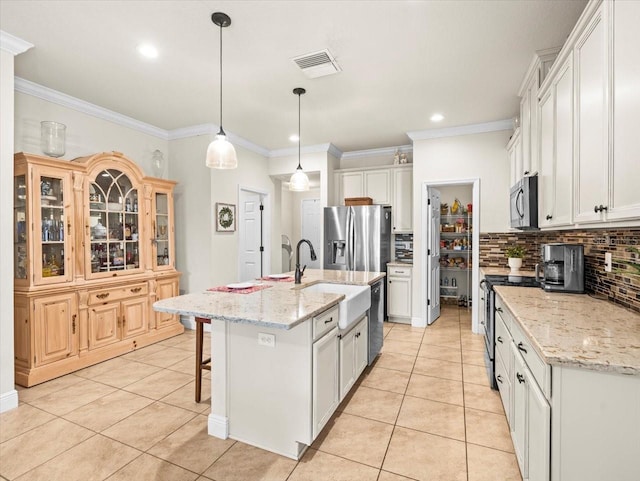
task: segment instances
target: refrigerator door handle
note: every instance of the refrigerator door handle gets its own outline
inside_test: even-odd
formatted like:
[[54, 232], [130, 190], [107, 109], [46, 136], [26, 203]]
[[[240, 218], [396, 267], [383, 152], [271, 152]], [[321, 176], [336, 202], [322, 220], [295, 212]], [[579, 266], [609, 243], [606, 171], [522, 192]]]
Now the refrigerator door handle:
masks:
[[353, 243], [353, 239], [352, 235], [353, 231], [353, 225], [352, 212], [350, 208], [348, 208], [347, 213], [346, 238], [346, 270], [352, 270]]

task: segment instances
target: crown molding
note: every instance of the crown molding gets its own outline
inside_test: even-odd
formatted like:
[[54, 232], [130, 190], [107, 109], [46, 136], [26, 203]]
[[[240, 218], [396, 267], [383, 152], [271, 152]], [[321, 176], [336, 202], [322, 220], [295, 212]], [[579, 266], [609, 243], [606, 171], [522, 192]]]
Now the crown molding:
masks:
[[88, 102], [57, 91], [41, 85], [19, 77], [15, 77], [15, 90], [19, 92], [33, 96], [101, 119], [109, 121], [163, 140], [168, 140], [168, 132], [165, 130]]
[[4, 50], [10, 53], [15, 56], [21, 54], [30, 49], [34, 47], [34, 45], [22, 39], [8, 33], [0, 29], [0, 49]]
[[168, 131], [168, 139], [169, 141], [198, 136], [205, 135], [213, 135], [216, 131], [217, 126], [213, 124], [201, 124], [182, 128], [180, 128]]
[[[270, 151], [265, 148], [253, 143], [246, 139], [236, 135], [231, 132], [227, 132], [227, 136], [229, 137], [229, 141], [236, 146], [240, 146], [246, 149], [265, 157], [270, 157]], [[218, 132], [218, 127], [215, 125], [215, 132]]]
[[[337, 147], [330, 143], [326, 143], [324, 144], [320, 144], [301, 147], [300, 150], [301, 154], [320, 153], [329, 153], [339, 159], [342, 153]], [[268, 158], [283, 157], [297, 155], [298, 151], [298, 147], [289, 147], [291, 148], [277, 149], [268, 151]]]
[[386, 156], [388, 155], [393, 156], [397, 150], [401, 153], [409, 153], [413, 151], [413, 145], [404, 145], [402, 146], [389, 147], [383, 148], [371, 149], [347, 152], [343, 153], [341, 160], [346, 160], [351, 159], [371, 157], [380, 156]]
[[508, 130], [513, 130], [513, 119], [506, 119], [504, 120], [459, 126], [437, 129], [433, 129], [418, 131], [407, 132], [407, 136], [413, 141], [457, 136]]

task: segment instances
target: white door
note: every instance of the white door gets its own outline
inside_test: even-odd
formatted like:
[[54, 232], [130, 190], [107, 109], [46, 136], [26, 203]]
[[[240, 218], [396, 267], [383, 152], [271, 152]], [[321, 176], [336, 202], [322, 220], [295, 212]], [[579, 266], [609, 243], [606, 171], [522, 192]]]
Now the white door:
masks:
[[262, 220], [261, 215], [262, 195], [258, 193], [244, 190], [240, 190], [239, 243], [239, 282], [254, 280], [262, 276]]
[[427, 291], [427, 323], [432, 324], [440, 315], [440, 294], [439, 290], [440, 268], [440, 207], [441, 201], [440, 192], [433, 188], [427, 187], [428, 201], [428, 241], [427, 248], [428, 270]]
[[303, 199], [301, 207], [301, 238], [309, 240], [313, 246], [317, 256], [317, 261], [312, 261], [310, 257], [310, 250], [305, 246], [301, 246], [300, 253], [300, 265], [310, 268], [320, 269], [320, 254], [322, 250], [321, 232], [322, 216], [321, 204], [319, 199]]

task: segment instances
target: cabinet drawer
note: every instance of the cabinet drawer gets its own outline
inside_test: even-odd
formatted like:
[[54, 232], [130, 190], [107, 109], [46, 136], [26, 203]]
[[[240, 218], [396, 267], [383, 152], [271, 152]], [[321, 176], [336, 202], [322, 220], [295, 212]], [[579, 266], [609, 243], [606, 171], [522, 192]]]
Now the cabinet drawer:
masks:
[[510, 347], [512, 340], [511, 336], [500, 316], [496, 315], [495, 322], [495, 338], [496, 342], [495, 346], [496, 352], [496, 357], [501, 357], [503, 363], [505, 368], [507, 377], [511, 378], [512, 367], [511, 362]]
[[498, 294], [495, 297], [495, 305], [496, 323], [499, 316], [504, 324], [504, 325], [508, 332], [511, 332], [511, 325], [515, 322], [510, 312]]
[[138, 283], [116, 288], [98, 290], [90, 292], [88, 304], [92, 305], [124, 299], [136, 296], [148, 295], [148, 287], [147, 283]]
[[388, 276], [391, 277], [411, 277], [412, 273], [412, 268], [410, 267], [406, 267], [388, 266]]
[[338, 322], [338, 305], [328, 310], [313, 318], [313, 337], [314, 341], [320, 338], [325, 333], [337, 326]]
[[501, 357], [496, 356], [495, 365], [495, 372], [496, 380], [505, 413], [509, 426], [513, 425], [512, 424], [511, 391], [512, 393], [511, 384], [511, 379]]
[[512, 334], [514, 346], [521, 355], [526, 364], [546, 398], [550, 399], [551, 390], [550, 383], [550, 366], [544, 362], [538, 353], [533, 347], [529, 339], [524, 333], [518, 323], [513, 322], [511, 334]]

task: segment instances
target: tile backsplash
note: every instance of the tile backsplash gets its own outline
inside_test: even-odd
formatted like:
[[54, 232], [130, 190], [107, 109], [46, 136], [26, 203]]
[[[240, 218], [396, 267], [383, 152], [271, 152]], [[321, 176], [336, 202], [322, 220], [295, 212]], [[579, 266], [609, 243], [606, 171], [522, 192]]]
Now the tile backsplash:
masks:
[[395, 260], [401, 262], [413, 263], [413, 234], [396, 234], [394, 239], [395, 255]]
[[[581, 229], [562, 231], [538, 231], [480, 234], [480, 267], [508, 267], [507, 260], [504, 254], [505, 248], [512, 245], [521, 245], [526, 250], [522, 270], [533, 270], [536, 263], [541, 262], [540, 249], [541, 244], [556, 242], [579, 244], [584, 244], [585, 264], [585, 287], [587, 292], [604, 295], [611, 301], [640, 313], [640, 275], [630, 274], [634, 271], [623, 261], [640, 264], [640, 256], [629, 248], [640, 249], [640, 228], [620, 228], [618, 229]], [[604, 272], [604, 255], [607, 251], [613, 254], [613, 273]]]

